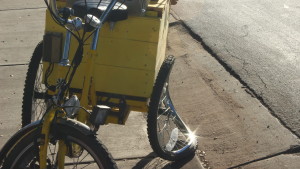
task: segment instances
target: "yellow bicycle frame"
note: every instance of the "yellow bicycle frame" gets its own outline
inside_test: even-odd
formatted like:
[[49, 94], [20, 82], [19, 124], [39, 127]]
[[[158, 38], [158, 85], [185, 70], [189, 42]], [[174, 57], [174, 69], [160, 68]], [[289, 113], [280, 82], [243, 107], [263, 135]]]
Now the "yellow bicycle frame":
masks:
[[52, 122], [55, 116], [55, 109], [48, 111], [47, 114], [45, 116], [42, 127], [42, 131], [41, 135], [42, 135], [40, 147], [39, 152], [40, 167], [41, 169], [45, 169], [47, 166], [47, 151], [49, 142], [49, 138], [50, 128]]

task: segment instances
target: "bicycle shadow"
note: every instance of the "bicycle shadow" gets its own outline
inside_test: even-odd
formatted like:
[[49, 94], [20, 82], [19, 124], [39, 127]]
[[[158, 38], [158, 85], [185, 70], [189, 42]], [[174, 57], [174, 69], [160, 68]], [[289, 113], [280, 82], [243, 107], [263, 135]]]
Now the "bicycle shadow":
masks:
[[192, 155], [187, 157], [180, 160], [175, 161], [171, 161], [165, 160], [156, 156], [156, 154], [152, 152], [153, 153], [148, 154], [145, 158], [141, 159], [132, 169], [151, 169], [155, 168], [160, 169], [179, 169], [186, 165], [188, 163], [193, 159], [195, 155]]

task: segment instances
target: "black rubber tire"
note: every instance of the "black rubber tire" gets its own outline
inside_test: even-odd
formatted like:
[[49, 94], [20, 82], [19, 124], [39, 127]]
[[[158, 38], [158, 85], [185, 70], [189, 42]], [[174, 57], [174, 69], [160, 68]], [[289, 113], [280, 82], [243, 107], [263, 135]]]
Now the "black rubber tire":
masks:
[[2, 147], [0, 153], [0, 169], [2, 169], [3, 165], [4, 162], [6, 158], [11, 150], [21, 138], [25, 135], [29, 133], [33, 130], [34, 130], [40, 125], [40, 121], [36, 121], [27, 126], [22, 128], [16, 133], [11, 137], [10, 138]]
[[[67, 143], [75, 143], [83, 148], [84, 152], [80, 154], [77, 160], [71, 158], [65, 161], [74, 163], [79, 162], [85, 162], [79, 159], [82, 158], [90, 162], [91, 158], [98, 164], [96, 168], [101, 168], [100, 165], [104, 169], [116, 169], [117, 166], [112, 157], [105, 146], [93, 135], [86, 135], [73, 128], [69, 126], [62, 125], [58, 125], [59, 130], [55, 131], [55, 135], [52, 135], [51, 143], [57, 142], [59, 140], [63, 140]], [[20, 140], [16, 146], [12, 149], [5, 161], [3, 167], [5, 169], [18, 169], [29, 168], [28, 165], [30, 165], [30, 168], [39, 168], [37, 158], [40, 141], [41, 126], [40, 126]], [[56, 153], [48, 150], [49, 151], [47, 160], [49, 160], [48, 165], [51, 165], [51, 160], [55, 161]], [[86, 154], [91, 156], [87, 160], [86, 158]], [[95, 166], [90, 166], [88, 167], [95, 168]], [[65, 165], [70, 165], [69, 163]]]
[[40, 62], [41, 64], [43, 49], [43, 41], [41, 41], [36, 47], [34, 51], [29, 64], [25, 82], [23, 97], [22, 108], [22, 128], [33, 121], [37, 120], [39, 119], [36, 119], [32, 120], [32, 113], [36, 110], [32, 110], [32, 104], [34, 97], [34, 91], [38, 70], [41, 66]]
[[[193, 155], [197, 148], [197, 142], [195, 138], [195, 141], [186, 149], [182, 150], [182, 152], [178, 153], [173, 153], [172, 151], [168, 151], [160, 146], [158, 135], [157, 118], [158, 120], [158, 111], [160, 111], [159, 105], [161, 100], [162, 93], [164, 89], [165, 84], [168, 83], [169, 77], [175, 60], [173, 56], [168, 56], [164, 62], [163, 63], [157, 76], [155, 84], [153, 88], [152, 94], [150, 100], [148, 114], [147, 125], [148, 137], [152, 148], [157, 155], [162, 158], [167, 160], [171, 160], [172, 161], [181, 159], [191, 155]], [[180, 121], [180, 125], [176, 125], [180, 128], [184, 128], [184, 130], [189, 130], [184, 123], [177, 113], [178, 112], [174, 112], [178, 115], [178, 120]]]

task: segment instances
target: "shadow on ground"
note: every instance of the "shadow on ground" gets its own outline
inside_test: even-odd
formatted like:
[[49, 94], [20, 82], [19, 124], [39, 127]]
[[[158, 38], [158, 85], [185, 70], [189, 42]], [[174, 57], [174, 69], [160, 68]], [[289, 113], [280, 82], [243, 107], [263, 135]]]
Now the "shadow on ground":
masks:
[[186, 165], [188, 163], [192, 160], [193, 160], [194, 156], [194, 155], [188, 157], [177, 161], [168, 161], [158, 157], [156, 157], [155, 153], [150, 153], [144, 158], [139, 161], [133, 168], [134, 169], [142, 169], [140, 168], [149, 169], [157, 168], [162, 169], [179, 169]]

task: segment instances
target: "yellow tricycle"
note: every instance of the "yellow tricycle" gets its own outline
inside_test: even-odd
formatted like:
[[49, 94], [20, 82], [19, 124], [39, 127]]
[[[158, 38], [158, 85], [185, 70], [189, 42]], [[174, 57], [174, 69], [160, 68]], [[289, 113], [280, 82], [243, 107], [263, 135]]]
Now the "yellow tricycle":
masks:
[[30, 61], [25, 84], [22, 111], [22, 122], [23, 128], [10, 139], [0, 152], [0, 166], [7, 168], [62, 168], [71, 166], [73, 168], [118, 168], [106, 148], [96, 137], [96, 133], [101, 125], [111, 123], [124, 125], [131, 111], [147, 112], [148, 138], [155, 153], [162, 158], [169, 160], [177, 160], [192, 154], [196, 151], [197, 144], [196, 137], [179, 116], [173, 105], [168, 89], [169, 83], [168, 79], [175, 59], [171, 56], [165, 57], [169, 20], [170, 0], [45, 0], [47, 7], [46, 13], [45, 32], [43, 39], [37, 46]]

